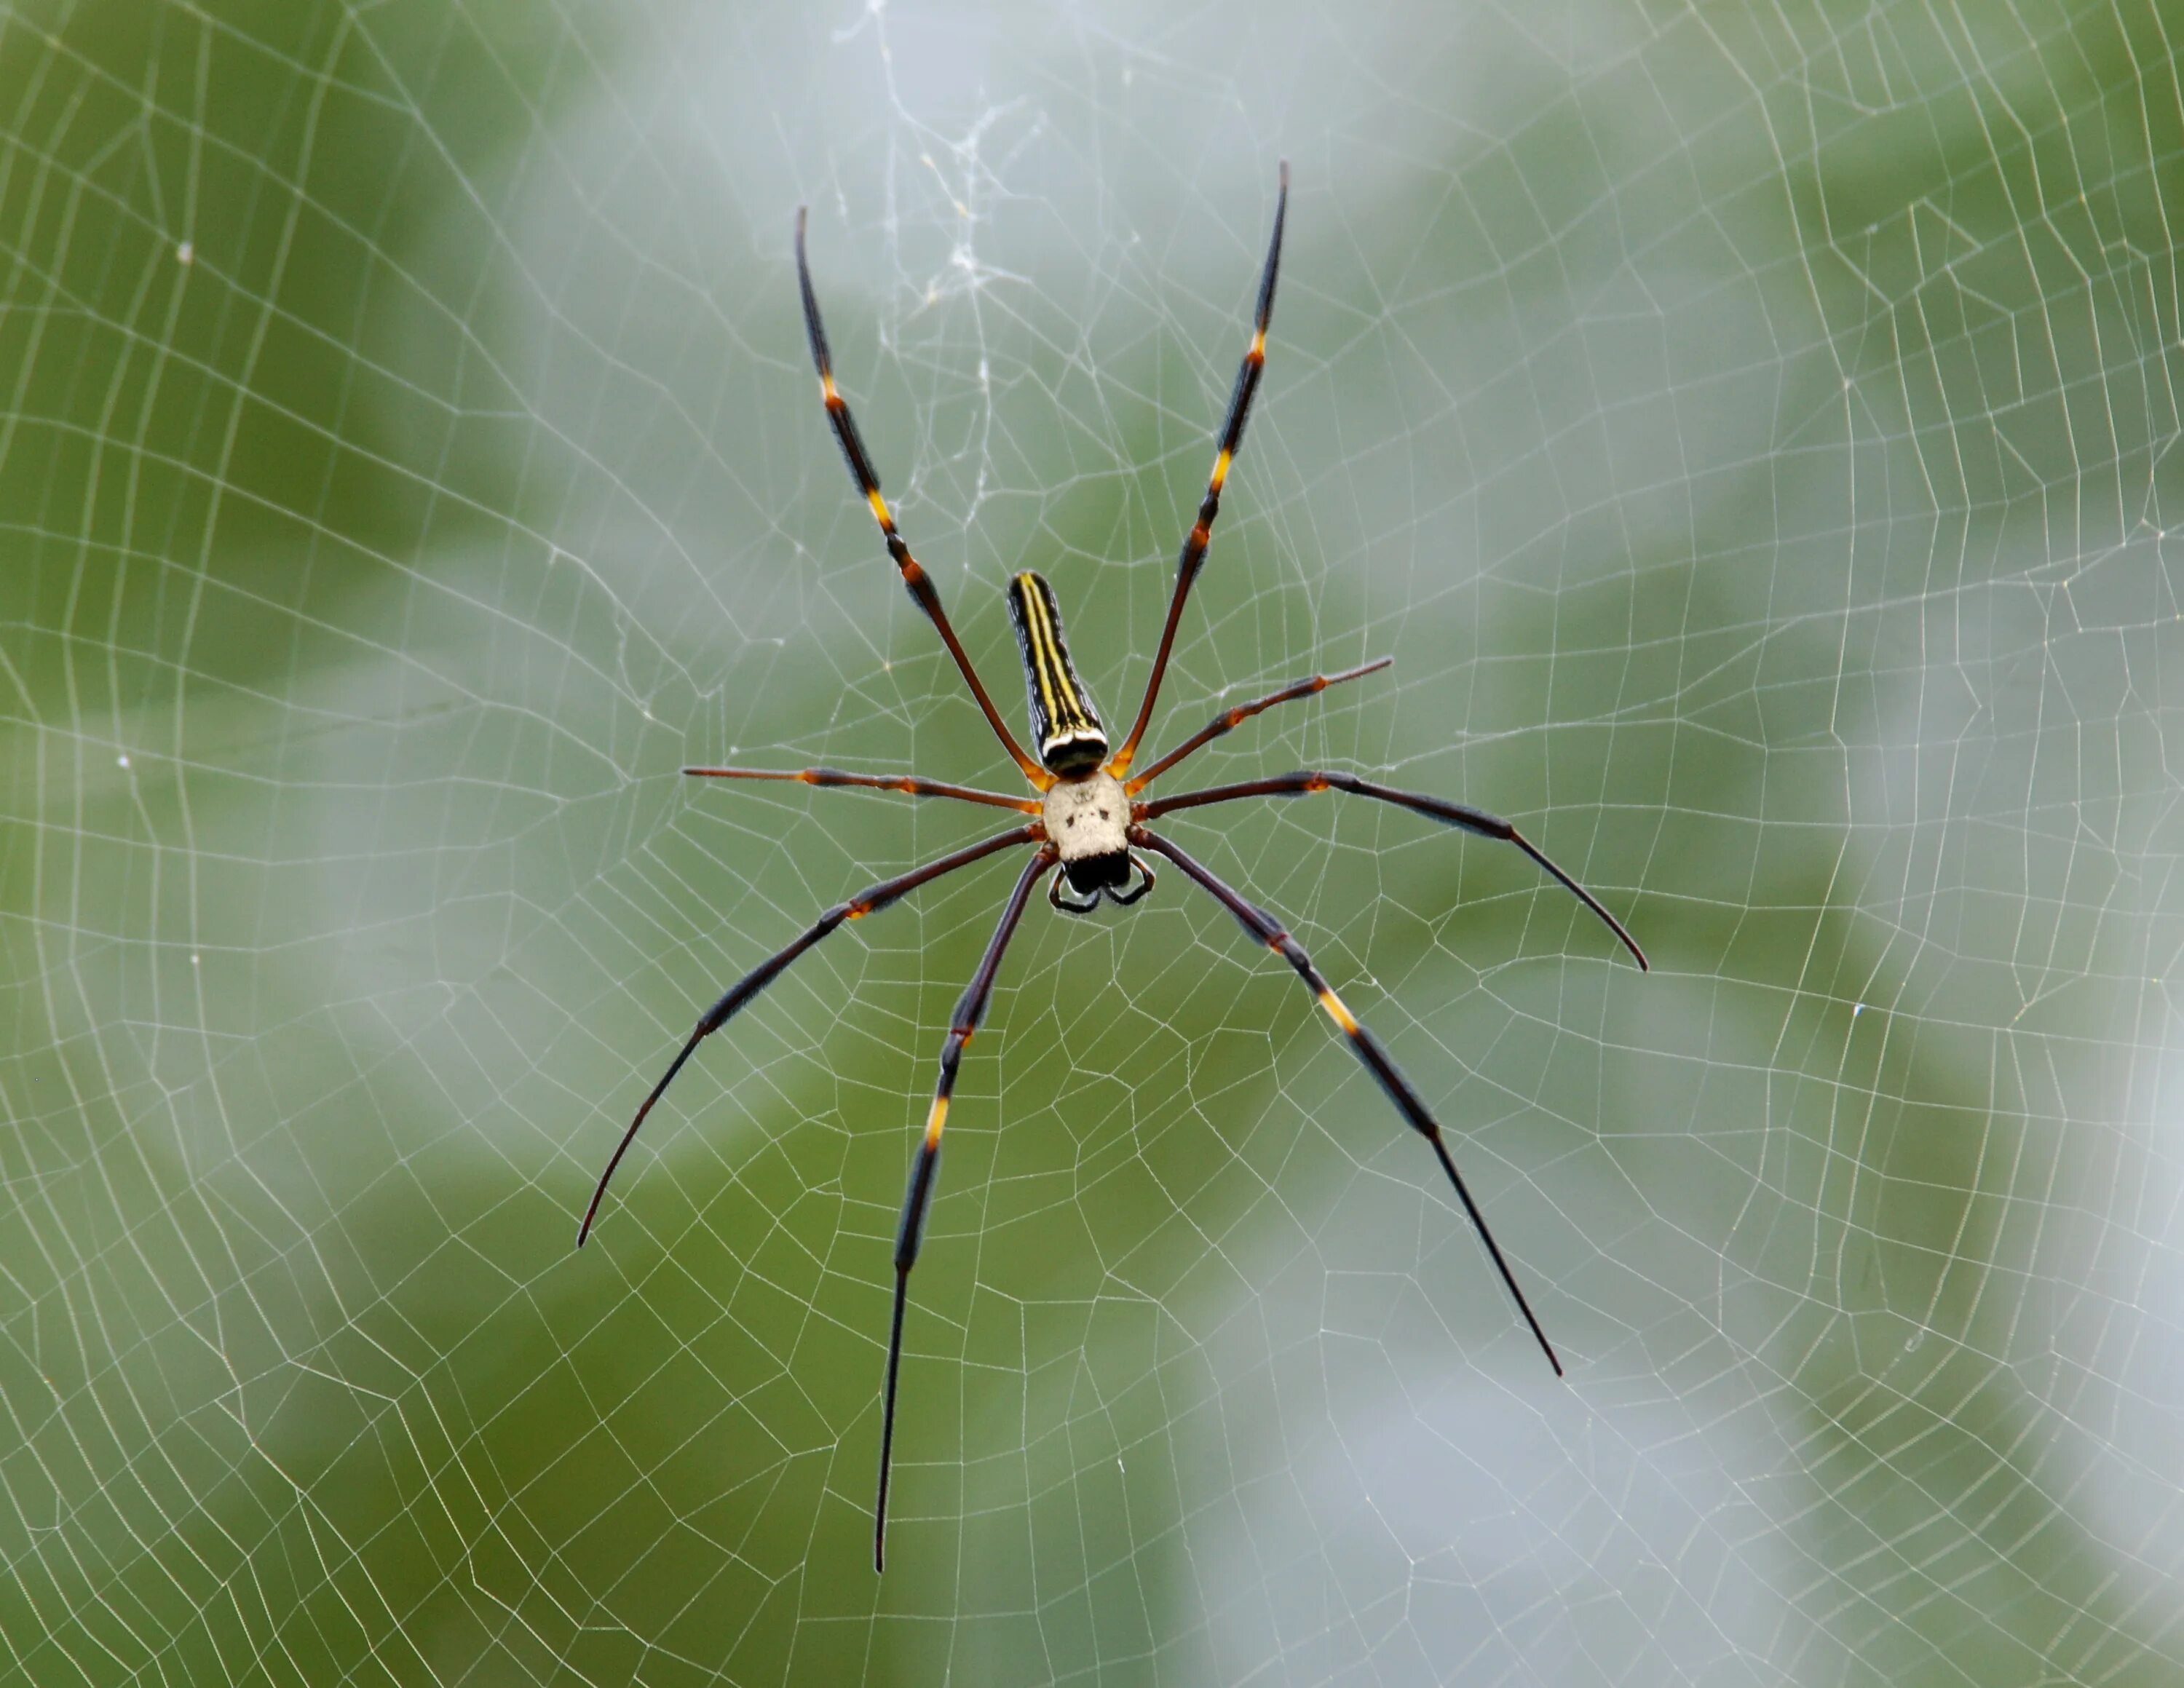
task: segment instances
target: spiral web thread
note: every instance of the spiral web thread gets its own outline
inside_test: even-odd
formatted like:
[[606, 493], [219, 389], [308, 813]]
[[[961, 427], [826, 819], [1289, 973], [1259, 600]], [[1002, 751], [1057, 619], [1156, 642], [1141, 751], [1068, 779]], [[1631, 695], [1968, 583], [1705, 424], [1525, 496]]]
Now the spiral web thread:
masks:
[[[49, 6], [0, 14], [0, 1677], [26, 1682], [2167, 1682], [2184, 1670], [2184, 1221], [2179, 1217], [2179, 521], [2178, 41], [2159, 8], [1429, 8], [1337, 25], [1264, 8], [997, 16], [510, 8], [461, 3], [261, 12]], [[1280, 155], [1298, 179], [1268, 377], [1148, 749], [1292, 678], [1394, 655], [1394, 668], [1252, 722], [1164, 785], [1329, 766], [1507, 813], [1630, 922], [1656, 962], [1647, 978], [1520, 858], [1331, 794], [1175, 817], [1176, 836], [1284, 920], [1435, 1107], [1572, 1374], [1548, 1377], [1431, 1164], [1287, 976], [1175, 874], [1128, 916], [1027, 920], [964, 1072], [910, 1317], [889, 1573], [872, 1580], [866, 1546], [894, 1213], [950, 1004], [992, 926], [1009, 870], [973, 870], [827, 940], [691, 1065], [638, 1140], [582, 1256], [569, 1245], [601, 1157], [701, 1006], [832, 901], [974, 837], [983, 813], [798, 786], [691, 789], [686, 760], [1011, 779], [844, 483], [803, 359], [787, 235], [801, 198], [847, 390], [899, 515], [1004, 707], [1015, 691], [1000, 583], [1022, 565], [1053, 580], [1082, 671], [1112, 719], [1134, 702], [1237, 353]]]

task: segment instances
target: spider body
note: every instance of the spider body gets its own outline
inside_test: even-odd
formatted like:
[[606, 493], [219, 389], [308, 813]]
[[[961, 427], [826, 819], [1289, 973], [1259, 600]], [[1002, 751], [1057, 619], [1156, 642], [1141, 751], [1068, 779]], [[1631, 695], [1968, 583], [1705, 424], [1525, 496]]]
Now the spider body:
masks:
[[[1029, 718], [1042, 766], [1053, 778], [1043, 794], [1039, 823], [1061, 867], [1049, 886], [1049, 900], [1055, 908], [1072, 914], [1089, 913], [1104, 896], [1122, 906], [1136, 902], [1151, 888], [1152, 874], [1129, 850], [1132, 805], [1121, 781], [1103, 766], [1110, 753], [1106, 727], [1070, 660], [1057, 604], [1049, 584], [1035, 572], [1024, 571], [1010, 582], [1006, 595], [1024, 669]], [[1060, 883], [1065, 877], [1079, 900], [1063, 898]], [[1125, 894], [1134, 869], [1142, 877], [1138, 888]]]
[[839, 393], [805, 252], [805, 214], [798, 213], [795, 252], [806, 332], [827, 418], [856, 488], [871, 507], [906, 589], [943, 642], [995, 736], [1034, 794], [1012, 795], [905, 776], [707, 767], [686, 768], [689, 775], [890, 790], [1017, 811], [1017, 825], [871, 888], [823, 912], [805, 932], [735, 983], [705, 1012], [632, 1119], [596, 1185], [577, 1239], [586, 1240], [612, 1175], [649, 1112], [697, 1049], [800, 956], [844, 923], [876, 913], [922, 885], [1012, 848], [1030, 848], [980, 963], [951, 1016], [929, 1114], [910, 1173], [893, 1252], [896, 1275], [882, 1403], [882, 1431], [874, 1537], [875, 1569], [883, 1566], [892, 1446], [909, 1277], [918, 1256], [945, 1122], [963, 1051], [983, 1019], [1006, 950], [1041, 877], [1056, 910], [1084, 915], [1103, 899], [1127, 906], [1151, 891], [1156, 879], [1142, 852], [1161, 855], [1223, 905], [1248, 937], [1288, 964], [1407, 1123], [1427, 1141], [1525, 1324], [1558, 1375], [1563, 1368], [1455, 1164], [1432, 1111], [1284, 927], [1148, 824], [1163, 816], [1245, 799], [1340, 791], [1390, 804], [1447, 826], [1517, 846], [1599, 916], [1644, 969], [1646, 959], [1619, 921], [1505, 820], [1468, 805], [1386, 787], [1340, 770], [1305, 771], [1144, 800], [1146, 787], [1205, 744], [1272, 707], [1379, 671], [1388, 657], [1334, 675], [1313, 675], [1223, 713], [1141, 773], [1131, 769], [1150, 719], [1184, 604], [1206, 560], [1212, 529], [1262, 370], [1286, 210], [1288, 172], [1284, 164], [1251, 339], [1232, 391], [1206, 491], [1183, 543], [1165, 624], [1134, 725], [1118, 749], [1072, 668], [1052, 589], [1034, 572], [1017, 574], [1006, 590], [1025, 672], [1035, 760], [1009, 733], [956, 637], [931, 581], [900, 536], [845, 400]]

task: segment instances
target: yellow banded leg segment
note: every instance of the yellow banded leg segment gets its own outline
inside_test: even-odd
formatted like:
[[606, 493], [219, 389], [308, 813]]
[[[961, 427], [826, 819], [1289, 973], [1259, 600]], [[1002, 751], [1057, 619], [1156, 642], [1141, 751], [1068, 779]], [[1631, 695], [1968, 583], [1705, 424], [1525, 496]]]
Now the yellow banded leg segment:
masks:
[[896, 1280], [883, 1395], [883, 1432], [875, 1513], [874, 1559], [876, 1572], [883, 1570], [895, 1410], [909, 1276], [921, 1248], [922, 1229], [935, 1178], [940, 1142], [963, 1050], [983, 1018], [1003, 955], [1039, 880], [1056, 864], [1057, 856], [1051, 845], [1042, 845], [1019, 876], [978, 967], [956, 1007], [940, 1060], [940, 1072], [932, 1107], [906, 1190], [894, 1253]]
[[1475, 808], [1424, 794], [1401, 791], [1339, 771], [1299, 771], [1268, 778], [1210, 788], [1140, 805], [1145, 820], [1178, 811], [1251, 797], [1294, 795], [1336, 790], [1389, 803], [1475, 835], [1513, 844], [1573, 895], [1610, 930], [1642, 971], [1649, 969], [1648, 960], [1625, 926], [1589, 891], [1504, 819]]
[[794, 248], [807, 337], [828, 421], [857, 492], [867, 501], [906, 588], [939, 634], [996, 737], [1035, 788], [1045, 790], [1051, 777], [1024, 752], [1000, 717], [948, 620], [938, 594], [898, 531], [880, 489], [880, 480], [858, 430], [848, 403], [838, 390], [832, 371], [831, 355], [806, 255], [806, 211], [800, 207], [796, 221]]
[[916, 888], [1011, 846], [1034, 843], [1039, 836], [1036, 825], [1017, 827], [968, 846], [896, 877], [870, 887], [856, 897], [827, 909], [804, 933], [729, 987], [702, 1016], [669, 1067], [639, 1106], [598, 1179], [578, 1232], [578, 1246], [587, 1240], [612, 1177], [647, 1117], [705, 1039], [716, 1033], [770, 986], [792, 963], [843, 924], [892, 904]]
[[1224, 906], [1248, 934], [1284, 958], [1311, 991], [1318, 1003], [1342, 1031], [1352, 1050], [1406, 1122], [1429, 1142], [1504, 1284], [1538, 1344], [1559, 1377], [1564, 1369], [1447, 1150], [1439, 1123], [1372, 1033], [1352, 1016], [1315, 967], [1306, 952], [1270, 913], [1254, 905], [1174, 844], [1140, 827], [1133, 830], [1132, 841], [1165, 855]]
[[1127, 737], [1107, 765], [1107, 772], [1119, 779], [1126, 777], [1148, 727], [1173, 649], [1182, 610], [1206, 556], [1228, 473], [1239, 449], [1256, 392], [1264, 370], [1266, 337], [1270, 325], [1285, 219], [1290, 172], [1285, 160], [1280, 166], [1276, 213], [1259, 283], [1251, 341], [1240, 364], [1227, 414], [1217, 437], [1217, 456], [1206, 491], [1178, 555], [1177, 577], [1161, 638], [1138, 712]]
[[1362, 1028], [1332, 989], [1323, 988], [1317, 993], [1318, 1003], [1346, 1034], [1352, 1038], [1357, 1037]]

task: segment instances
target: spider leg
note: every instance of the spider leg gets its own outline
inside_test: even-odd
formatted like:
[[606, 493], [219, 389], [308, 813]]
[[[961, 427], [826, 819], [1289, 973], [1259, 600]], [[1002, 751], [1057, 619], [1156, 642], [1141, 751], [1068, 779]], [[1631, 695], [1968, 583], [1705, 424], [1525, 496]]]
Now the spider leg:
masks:
[[1227, 908], [1250, 937], [1273, 950], [1290, 965], [1351, 1044], [1354, 1052], [1407, 1123], [1430, 1144], [1502, 1279], [1557, 1376], [1564, 1370], [1448, 1151], [1437, 1122], [1375, 1038], [1349, 1011], [1301, 948], [1272, 915], [1254, 906], [1181, 849], [1139, 828], [1134, 840], [1165, 855]]
[[940, 1072], [920, 1150], [909, 1180], [900, 1223], [894, 1256], [896, 1279], [883, 1394], [883, 1436], [875, 1511], [875, 1570], [883, 1572], [884, 1538], [898, 1379], [909, 1275], [918, 1255], [944, 1123], [963, 1050], [982, 1022], [1005, 950], [1023, 913], [1036, 879], [1055, 866], [1056, 853], [1050, 845], [1042, 849], [1024, 868], [1010, 896], [978, 969], [957, 1004], [940, 1057]]
[[1651, 971], [1647, 958], [1624, 925], [1580, 883], [1524, 837], [1511, 822], [1481, 810], [1427, 795], [1401, 791], [1333, 770], [1298, 772], [1184, 794], [1136, 805], [1134, 818], [1141, 822], [1190, 808], [1256, 796], [1303, 794], [1335, 789], [1387, 802], [1483, 837], [1515, 844], [1598, 917], [1630, 953], [1642, 971]]
[[1087, 900], [1082, 903], [1065, 899], [1061, 889], [1066, 875], [1057, 874], [1049, 881], [1048, 897], [1050, 905], [1059, 911], [1073, 916], [1087, 915], [1095, 911], [1100, 905], [1100, 896], [1096, 892]]
[[577, 1246], [585, 1244], [610, 1178], [649, 1111], [701, 1043], [766, 989], [794, 961], [845, 922], [857, 919], [886, 906], [913, 889], [1011, 846], [1035, 841], [1039, 835], [1035, 825], [1014, 829], [965, 848], [899, 877], [876, 884], [854, 898], [829, 908], [797, 939], [755, 968], [725, 992], [699, 1020], [676, 1057], [636, 1112], [599, 1178], [580, 1228]]
[[1117, 906], [1127, 907], [1140, 900], [1153, 889], [1156, 883], [1156, 876], [1143, 859], [1133, 852], [1129, 858], [1130, 865], [1136, 868], [1140, 877], [1139, 884], [1126, 894], [1117, 894], [1110, 887], [1105, 893], [1108, 899]]
[[935, 588], [902, 538], [881, 491], [879, 480], [845, 400], [838, 391], [832, 372], [831, 355], [806, 258], [807, 207], [798, 208], [794, 247], [807, 336], [828, 418], [852, 479], [877, 519], [886, 545], [912, 599], [936, 629], [1000, 743], [1034, 785], [1041, 791], [1052, 783], [1052, 776], [1028, 757], [1005, 725], [961, 646], [946, 616]]
[[717, 778], [800, 783], [816, 787], [850, 787], [900, 792], [915, 795], [943, 797], [1038, 815], [1042, 805], [1032, 800], [915, 777], [863, 775], [823, 768], [785, 772], [694, 766], [681, 770], [687, 776]]
[[1266, 338], [1271, 319], [1284, 224], [1289, 181], [1288, 163], [1280, 163], [1277, 210], [1258, 290], [1253, 337], [1240, 365], [1206, 492], [1179, 554], [1177, 577], [1163, 631], [1136, 719], [1125, 742], [1107, 764], [1107, 772], [1121, 779], [1127, 772], [1148, 726], [1173, 644], [1184, 605], [1205, 559], [1227, 474], [1239, 449], [1251, 406], [1263, 370]]
[[1315, 675], [1295, 682], [1250, 704], [1236, 707], [1214, 717], [1206, 727], [1127, 783], [1126, 792], [1134, 797], [1163, 773], [1214, 739], [1276, 705], [1317, 694], [1332, 686], [1362, 677], [1392, 665], [1393, 656], [1386, 656], [1350, 670], [1331, 675]]

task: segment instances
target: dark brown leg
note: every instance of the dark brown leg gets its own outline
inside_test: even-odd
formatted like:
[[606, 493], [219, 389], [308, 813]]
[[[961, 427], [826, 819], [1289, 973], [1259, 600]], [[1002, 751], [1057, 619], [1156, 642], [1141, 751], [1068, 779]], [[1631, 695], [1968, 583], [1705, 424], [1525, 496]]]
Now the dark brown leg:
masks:
[[1179, 554], [1177, 577], [1161, 639], [1138, 714], [1127, 739], [1106, 766], [1117, 779], [1125, 777], [1149, 724], [1172, 650], [1184, 603], [1204, 562], [1225, 482], [1240, 444], [1251, 406], [1263, 370], [1267, 334], [1270, 325], [1285, 217], [1289, 172], [1286, 159], [1280, 165], [1277, 210], [1258, 290], [1254, 334], [1240, 365], [1206, 492]]
[[1223, 904], [1253, 939], [1266, 945], [1288, 961], [1351, 1044], [1351, 1047], [1408, 1123], [1428, 1140], [1513, 1301], [1557, 1376], [1564, 1370], [1448, 1151], [1438, 1123], [1371, 1033], [1353, 1017], [1302, 949], [1269, 913], [1253, 906], [1178, 847], [1139, 829], [1134, 840], [1165, 855]]
[[911, 890], [1011, 846], [1033, 842], [1039, 836], [1037, 827], [1028, 825], [972, 845], [897, 877], [871, 887], [858, 896], [827, 910], [804, 933], [738, 981], [703, 1016], [666, 1071], [638, 1110], [600, 1176], [580, 1228], [577, 1246], [586, 1242], [610, 1181], [648, 1114], [702, 1041], [762, 993], [790, 964], [842, 924], [885, 907]]
[[896, 1280], [883, 1390], [883, 1438], [875, 1511], [875, 1570], [883, 1571], [885, 1529], [898, 1379], [909, 1275], [916, 1262], [935, 1174], [943, 1131], [963, 1050], [982, 1022], [1005, 950], [1020, 920], [1039, 877], [1053, 866], [1057, 856], [1045, 847], [1026, 866], [1009, 899], [977, 972], [956, 1006], [940, 1058], [940, 1072], [921, 1147], [909, 1180], [900, 1223], [894, 1257]]
[[848, 787], [899, 792], [914, 795], [944, 797], [1034, 815], [1041, 812], [1041, 805], [1034, 800], [912, 777], [862, 775], [822, 768], [780, 772], [694, 765], [681, 770], [687, 776], [715, 778], [801, 783], [816, 787]]
[[1028, 756], [1002, 721], [961, 646], [943, 608], [936, 589], [903, 540], [881, 491], [879, 480], [846, 402], [836, 387], [831, 368], [831, 356], [805, 252], [807, 208], [798, 208], [794, 246], [808, 339], [828, 418], [853, 480], [879, 524], [886, 547], [914, 601], [936, 629], [1001, 744], [1034, 786], [1044, 791], [1053, 777]]
[[1515, 844], [1606, 924], [1643, 970], [1650, 970], [1647, 958], [1624, 925], [1589, 892], [1516, 830], [1513, 823], [1480, 810], [1426, 795], [1400, 791], [1334, 771], [1302, 772], [1188, 793], [1136, 805], [1134, 817], [1141, 822], [1192, 808], [1253, 797], [1304, 794], [1336, 789], [1387, 802], [1480, 836]]
[[1207, 744], [1279, 704], [1315, 694], [1332, 686], [1360, 678], [1392, 665], [1392, 655], [1330, 676], [1315, 675], [1293, 683], [1251, 703], [1229, 710], [1216, 716], [1206, 727], [1127, 783], [1126, 791], [1134, 797], [1160, 776]]

